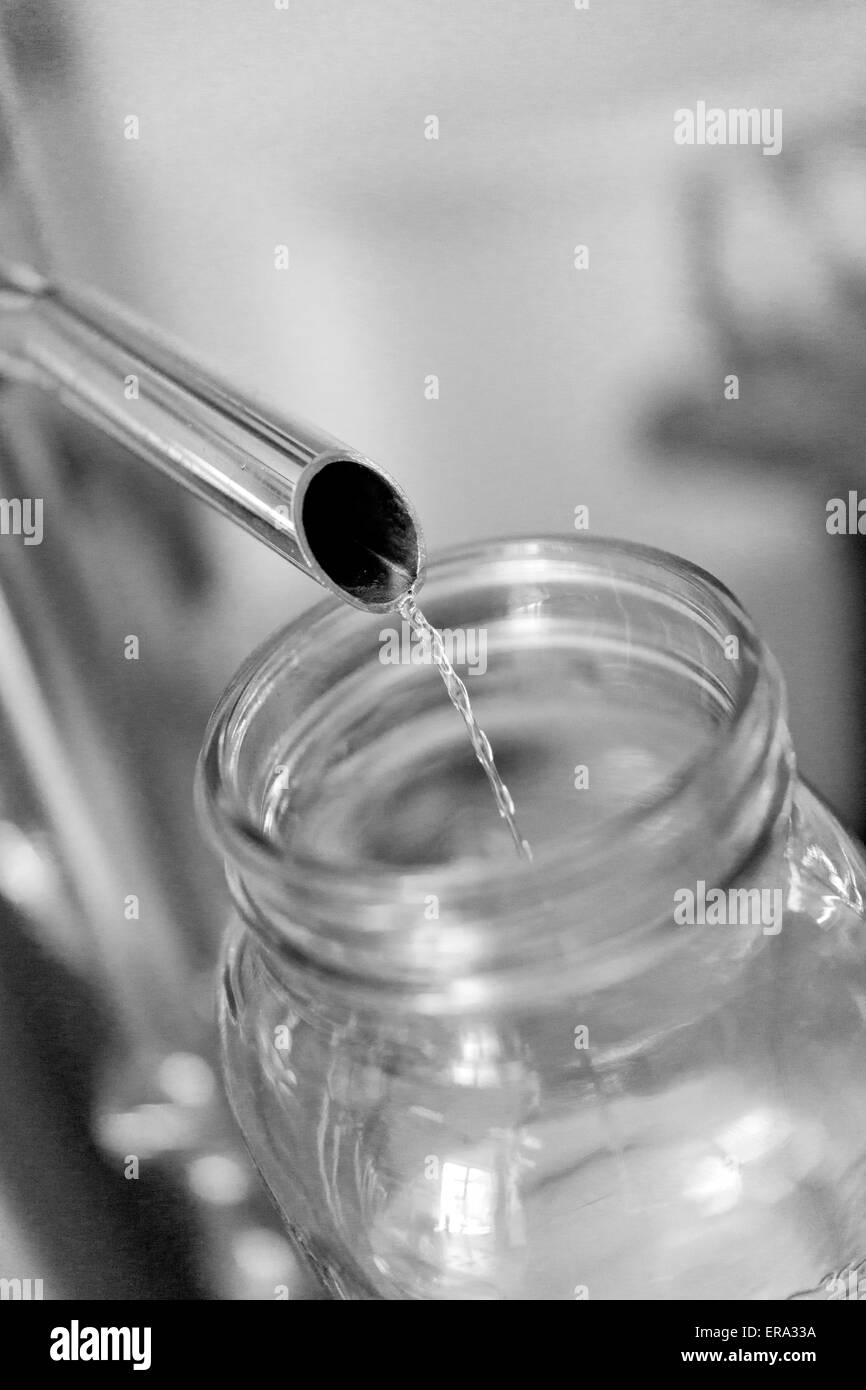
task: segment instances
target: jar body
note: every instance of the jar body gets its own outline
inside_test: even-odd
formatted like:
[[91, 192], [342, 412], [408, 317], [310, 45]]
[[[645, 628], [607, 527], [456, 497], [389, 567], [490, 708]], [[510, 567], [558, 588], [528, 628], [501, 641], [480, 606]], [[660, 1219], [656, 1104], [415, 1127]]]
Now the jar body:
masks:
[[483, 623], [487, 674], [469, 687], [537, 857], [531, 871], [511, 859], [482, 779], [434, 672], [376, 662], [376, 631], [358, 614], [330, 612], [302, 621], [251, 662], [217, 712], [203, 755], [204, 808], [224, 855], [238, 916], [225, 948], [221, 1024], [228, 1096], [255, 1160], [289, 1227], [332, 1297], [366, 1299], [770, 1299], [859, 1296], [866, 1245], [866, 869], [861, 851], [796, 775], [775, 668], [732, 598], [707, 576], [657, 553], [579, 542], [513, 542], [442, 562], [429, 572], [423, 606], [433, 623]]
[[[225, 956], [222, 1032], [229, 1097], [267, 1184], [331, 1293], [339, 1297], [441, 1299], [781, 1299], [838, 1284], [866, 1255], [866, 934], [859, 906], [866, 886], [862, 855], [811, 793], [798, 790], [782, 870], [771, 880], [786, 904], [779, 934], [770, 928], [746, 969], [689, 1009], [690, 955], [657, 979], [652, 967], [628, 981], [629, 994], [669, 1000], [669, 1015], [621, 1047], [595, 1049], [594, 1039], [609, 1033], [610, 990], [591, 998], [582, 994], [579, 979], [542, 1010], [507, 1009], [443, 1021], [353, 1008], [330, 1010], [275, 972], [267, 950], [241, 925], [230, 934]], [[680, 929], [702, 941], [699, 922]]]

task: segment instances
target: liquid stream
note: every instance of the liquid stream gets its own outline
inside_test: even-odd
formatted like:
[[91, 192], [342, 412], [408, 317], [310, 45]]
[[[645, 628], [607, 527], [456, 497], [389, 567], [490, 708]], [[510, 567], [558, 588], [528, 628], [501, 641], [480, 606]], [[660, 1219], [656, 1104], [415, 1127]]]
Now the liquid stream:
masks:
[[476, 757], [484, 772], [493, 794], [500, 815], [507, 827], [519, 856], [528, 862], [532, 861], [531, 847], [520, 831], [517, 821], [513, 799], [498, 771], [489, 739], [475, 718], [467, 688], [449, 659], [440, 632], [431, 625], [417, 604], [414, 595], [410, 593], [397, 605], [401, 615], [417, 635], [428, 644], [432, 661], [444, 684], [450, 700], [464, 722]]

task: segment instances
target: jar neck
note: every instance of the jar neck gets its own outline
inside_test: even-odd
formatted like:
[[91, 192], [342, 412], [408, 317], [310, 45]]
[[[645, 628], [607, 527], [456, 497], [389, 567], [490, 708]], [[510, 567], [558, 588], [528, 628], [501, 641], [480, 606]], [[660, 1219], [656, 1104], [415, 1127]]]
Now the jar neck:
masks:
[[[571, 542], [515, 542], [449, 556], [429, 572], [432, 603], [423, 605], [436, 621], [437, 594], [445, 613], [468, 573], [495, 564], [499, 583], [527, 586], [544, 569], [549, 594], [564, 571], [586, 598], [585, 649], [609, 660], [615, 628], [597, 621], [607, 599], [623, 611], [621, 642], [640, 680], [640, 652], [678, 667], [693, 699], [712, 709], [712, 731], [694, 757], [662, 784], [610, 819], [537, 849], [535, 863], [454, 864], [432, 872], [385, 872], [377, 865], [348, 874], [274, 844], [250, 815], [249, 785], [243, 789], [238, 744], [287, 653], [303, 659], [305, 649], [339, 651], [341, 631], [356, 620], [329, 606], [280, 635], [244, 671], [214, 717], [202, 759], [199, 792], [204, 815], [224, 853], [233, 899], [243, 919], [266, 945], [275, 966], [320, 995], [334, 993], [358, 1006], [438, 1013], [467, 1012], [549, 999], [556, 990], [591, 992], [611, 986], [686, 948], [682, 932], [672, 928], [674, 893], [700, 882], [719, 888], [783, 854], [794, 779], [793, 757], [785, 720], [784, 690], [776, 665], [735, 600], [709, 576], [678, 560], [637, 546]], [[720, 949], [739, 955], [763, 945], [760, 933], [747, 943], [735, 932]], [[437, 904], [431, 921], [422, 908], [429, 898]], [[660, 631], [671, 645], [660, 649]]]

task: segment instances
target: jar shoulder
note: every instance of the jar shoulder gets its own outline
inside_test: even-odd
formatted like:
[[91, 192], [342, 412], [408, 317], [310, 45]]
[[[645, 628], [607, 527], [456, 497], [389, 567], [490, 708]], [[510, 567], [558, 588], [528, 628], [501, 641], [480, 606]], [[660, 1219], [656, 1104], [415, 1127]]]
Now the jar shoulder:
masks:
[[801, 782], [795, 792], [786, 855], [788, 874], [788, 910], [809, 916], [828, 934], [840, 926], [866, 946], [866, 851], [861, 843], [846, 831], [836, 816], [814, 791]]

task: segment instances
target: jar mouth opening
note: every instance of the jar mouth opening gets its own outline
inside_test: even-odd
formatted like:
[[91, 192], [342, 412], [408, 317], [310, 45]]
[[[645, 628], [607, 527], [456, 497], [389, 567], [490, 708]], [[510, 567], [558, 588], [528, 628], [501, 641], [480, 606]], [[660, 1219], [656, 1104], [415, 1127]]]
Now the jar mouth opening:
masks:
[[[556, 893], [610, 872], [611, 862], [639, 832], [644, 842], [692, 793], [699, 799], [742, 797], [744, 787], [764, 769], [784, 702], [783, 686], [773, 661], [737, 600], [718, 580], [691, 563], [650, 547], [600, 538], [553, 537], [511, 538], [445, 550], [431, 565], [418, 601], [439, 589], [460, 595], [461, 580], [500, 577], [503, 583], [534, 585], [551, 566], [571, 581], [616, 592], [631, 585], [696, 625], [710, 647], [731, 640], [739, 654], [726, 665], [728, 706], [724, 718], [697, 751], [639, 803], [621, 808], [576, 836], [572, 828], [533, 848], [535, 874], [520, 859], [462, 860], [435, 866], [437, 886], [466, 907], [494, 896], [513, 905], [537, 899], [539, 874]], [[263, 818], [252, 812], [249, 781], [240, 753], [276, 679], [312, 648], [339, 651], [340, 633], [354, 611], [330, 599], [277, 632], [250, 657], [231, 682], [211, 717], [197, 769], [196, 800], [206, 833], [239, 874], [282, 886], [310, 901], [320, 895], [353, 909], [386, 901], [400, 902], [429, 890], [430, 866], [392, 868], [383, 864], [343, 863], [267, 835]], [[375, 660], [375, 640], [371, 640], [371, 660]]]

